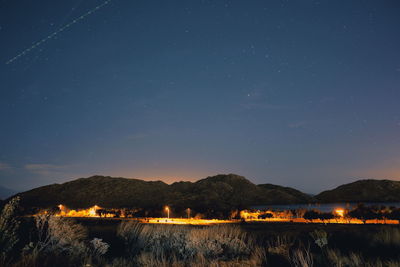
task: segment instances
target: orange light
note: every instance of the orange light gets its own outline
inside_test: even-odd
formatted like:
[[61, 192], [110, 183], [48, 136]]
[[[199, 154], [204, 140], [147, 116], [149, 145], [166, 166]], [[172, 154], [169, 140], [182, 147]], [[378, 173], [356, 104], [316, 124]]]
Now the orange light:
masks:
[[167, 212], [167, 217], [169, 220], [170, 216], [170, 210], [168, 206], [166, 206], [165, 209]]
[[344, 209], [335, 209], [335, 211], [334, 211], [338, 216], [343, 217], [344, 217], [344, 213], [345, 213]]
[[[179, 224], [211, 225], [221, 223], [238, 223], [242, 220], [258, 222], [281, 222], [304, 223], [320, 223], [351, 224], [399, 224], [399, 220], [376, 219], [364, 221], [360, 220], [360, 219], [348, 217], [347, 210], [342, 208], [338, 208], [332, 211], [336, 218], [326, 219], [305, 219], [300, 215], [285, 211], [259, 210], [252, 210], [254, 211], [244, 210], [240, 211], [241, 220], [233, 219], [227, 220], [207, 219], [191, 218], [191, 208], [186, 208], [187, 218], [176, 218], [170, 217], [170, 207], [166, 205], [163, 209], [167, 216], [166, 218], [130, 218], [144, 223]], [[116, 209], [105, 209], [98, 213], [98, 210], [103, 208], [96, 205], [87, 209], [81, 209], [77, 210], [69, 209], [66, 205], [59, 204], [60, 211], [54, 216], [71, 217], [84, 217], [113, 218], [117, 217], [127, 218], [123, 211]], [[48, 214], [48, 210], [42, 210], [37, 214]]]

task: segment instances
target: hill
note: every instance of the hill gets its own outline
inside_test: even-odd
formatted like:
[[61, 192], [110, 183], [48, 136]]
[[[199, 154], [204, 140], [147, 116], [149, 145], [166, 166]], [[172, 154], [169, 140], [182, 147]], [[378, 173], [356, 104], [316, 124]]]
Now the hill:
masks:
[[367, 180], [361, 180], [351, 183], [342, 185], [332, 190], [329, 190], [322, 192], [315, 197], [317, 201], [328, 203], [339, 202], [400, 202], [400, 181], [384, 180], [377, 180], [369, 179]]
[[169, 186], [165, 183], [160, 181], [150, 182], [137, 179], [116, 178], [101, 176], [93, 176], [88, 178], [81, 178], [61, 184], [54, 184], [41, 187], [18, 194], [21, 198], [21, 205], [29, 207], [48, 207], [55, 206], [59, 204], [64, 204], [72, 208], [86, 208], [97, 204], [106, 207], [140, 207], [147, 208], [156, 206], [160, 203], [164, 203]]
[[261, 184], [259, 185], [264, 191], [264, 202], [272, 203], [275, 204], [279, 204], [283, 203], [288, 204], [292, 204], [307, 203], [315, 201], [311, 196], [293, 188], [270, 184]]
[[21, 198], [21, 205], [25, 207], [51, 207], [62, 203], [73, 208], [84, 208], [95, 205], [112, 208], [127, 207], [137, 207], [147, 209], [159, 209], [165, 205], [170, 205], [177, 209], [184, 209], [188, 207], [200, 212], [225, 211], [246, 208], [253, 205], [304, 203], [312, 200], [309, 196], [291, 188], [271, 185], [255, 185], [244, 177], [233, 174], [218, 175], [199, 180], [195, 182], [177, 182], [170, 185], [160, 181], [145, 181], [137, 179], [116, 178], [101, 176], [95, 176], [87, 178], [82, 178], [61, 184], [48, 185], [18, 194]]

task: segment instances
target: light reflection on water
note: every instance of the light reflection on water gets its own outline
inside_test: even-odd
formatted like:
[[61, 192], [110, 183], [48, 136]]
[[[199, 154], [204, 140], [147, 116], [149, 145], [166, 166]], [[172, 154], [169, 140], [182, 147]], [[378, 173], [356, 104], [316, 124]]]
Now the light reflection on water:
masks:
[[[266, 205], [252, 206], [251, 208], [259, 210], [275, 210], [277, 211], [290, 210], [305, 209], [310, 210], [314, 209], [318, 210], [322, 212], [331, 212], [336, 209], [340, 208], [350, 210], [356, 207], [359, 203], [325, 203], [323, 204], [300, 204], [278, 205]], [[389, 207], [393, 206], [399, 208], [400, 206], [400, 202], [388, 202], [386, 203], [362, 203], [366, 206], [382, 206]]]

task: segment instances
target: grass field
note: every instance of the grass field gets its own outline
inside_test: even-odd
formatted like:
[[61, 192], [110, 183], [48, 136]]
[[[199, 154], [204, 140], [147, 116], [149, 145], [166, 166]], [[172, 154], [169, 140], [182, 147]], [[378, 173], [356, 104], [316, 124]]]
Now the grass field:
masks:
[[[314, 256], [315, 260], [313, 266], [352, 266], [346, 262], [350, 256], [362, 258], [362, 263], [353, 266], [364, 266], [367, 262], [371, 262], [371, 266], [379, 266], [380, 262], [385, 266], [400, 266], [396, 265], [400, 254], [400, 227], [397, 225], [379, 225], [369, 224], [365, 225], [341, 224], [325, 224], [283, 223], [279, 222], [273, 223], [254, 222], [250, 223], [241, 223], [236, 226], [253, 238], [259, 247], [266, 248], [268, 266], [293, 266], [287, 255], [281, 255], [289, 252], [296, 247], [301, 247], [309, 249]], [[123, 242], [116, 237], [118, 228], [120, 222], [114, 219], [110, 220], [98, 220], [90, 218], [81, 218], [77, 221], [88, 228], [90, 237], [99, 237], [110, 244], [110, 254], [119, 257], [124, 256], [120, 249], [124, 247]], [[312, 235], [316, 231], [325, 232], [328, 244], [322, 248], [317, 245]], [[206, 228], [210, 226], [185, 226], [175, 225], [174, 230], [179, 231], [188, 227], [195, 228]], [[339, 262], [333, 263], [321, 262], [323, 257], [329, 257]], [[268, 248], [277, 248], [276, 251]]]
[[362, 224], [336, 224], [269, 222], [245, 222], [205, 225], [150, 223], [141, 223], [136, 220], [111, 218], [75, 218], [55, 216], [47, 214], [28, 217], [19, 217], [16, 213], [17, 201], [13, 200], [3, 208], [0, 218], [0, 266], [22, 267], [73, 266], [98, 267], [102, 266], [117, 267], [131, 267], [169, 266], [173, 267], [188, 266], [298, 266], [306, 267], [315, 266], [400, 266], [400, 225]]

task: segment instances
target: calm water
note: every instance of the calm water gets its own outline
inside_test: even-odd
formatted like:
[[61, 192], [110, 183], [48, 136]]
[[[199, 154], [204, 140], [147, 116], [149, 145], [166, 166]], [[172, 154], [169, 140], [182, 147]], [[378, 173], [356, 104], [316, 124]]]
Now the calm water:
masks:
[[[347, 209], [351, 209], [357, 206], [358, 203], [330, 203], [326, 204], [306, 204], [284, 205], [272, 205], [254, 206], [251, 208], [262, 210], [266, 209], [273, 210], [278, 210], [280, 211], [285, 210], [306, 209], [310, 210], [312, 209], [316, 209], [323, 212], [331, 212], [336, 209], [339, 208]], [[392, 206], [399, 208], [400, 206], [400, 202], [392, 202], [388, 203], [365, 203], [365, 206], [374, 206], [376, 205], [383, 206], [381, 205], [389, 207]]]

